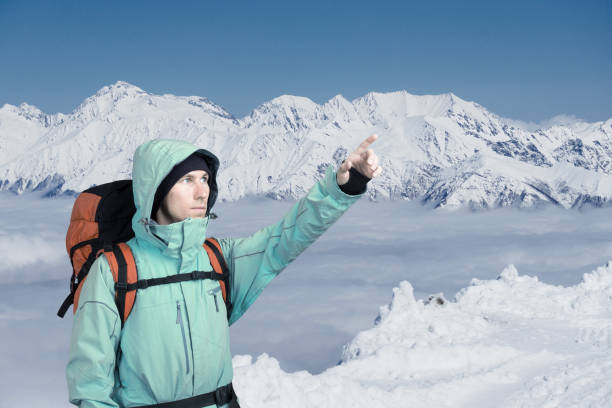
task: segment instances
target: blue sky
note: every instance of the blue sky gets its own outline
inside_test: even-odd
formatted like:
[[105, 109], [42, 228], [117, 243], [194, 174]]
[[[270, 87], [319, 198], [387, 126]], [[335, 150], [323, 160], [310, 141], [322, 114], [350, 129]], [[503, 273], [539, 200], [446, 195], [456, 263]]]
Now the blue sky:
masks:
[[384, 92], [404, 89], [413, 94], [454, 93], [464, 99], [476, 101], [501, 116], [530, 121], [541, 121], [562, 113], [593, 121], [612, 118], [612, 1], [434, 1], [424, 2], [396, 1], [182, 1], [178, 2], [146, 1], [25, 1], [0, 0], [0, 104], [28, 102], [48, 113], [69, 112], [102, 87], [123, 79], [151, 93], [206, 96], [240, 118], [262, 103], [282, 94], [301, 95], [321, 104], [338, 93], [351, 100], [370, 91]]

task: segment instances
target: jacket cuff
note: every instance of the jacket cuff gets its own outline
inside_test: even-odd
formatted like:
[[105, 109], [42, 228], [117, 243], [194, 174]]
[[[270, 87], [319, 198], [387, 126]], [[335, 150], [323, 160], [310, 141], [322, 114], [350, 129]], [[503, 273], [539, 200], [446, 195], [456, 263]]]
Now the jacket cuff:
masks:
[[358, 200], [363, 194], [348, 194], [342, 190], [341, 186], [337, 185], [337, 171], [333, 170], [333, 166], [328, 166], [326, 173], [326, 177], [325, 184], [327, 192], [338, 201], [348, 201], [352, 202]]
[[367, 184], [371, 179], [363, 175], [353, 168], [349, 168], [349, 178], [348, 182], [338, 187], [345, 193], [349, 195], [357, 195], [365, 193], [367, 189]]

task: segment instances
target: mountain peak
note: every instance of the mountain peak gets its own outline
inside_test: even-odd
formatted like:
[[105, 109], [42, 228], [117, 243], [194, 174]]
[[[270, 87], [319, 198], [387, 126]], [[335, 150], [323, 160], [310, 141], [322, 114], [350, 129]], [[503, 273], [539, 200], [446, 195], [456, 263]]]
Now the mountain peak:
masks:
[[320, 108], [320, 106], [307, 97], [288, 95], [282, 95], [262, 104], [252, 111], [250, 117], [254, 118], [274, 112], [278, 114], [283, 114], [301, 112], [311, 113]]
[[0, 111], [9, 112], [30, 111], [36, 111], [41, 112], [36, 106], [28, 104], [24, 102], [23, 102], [18, 106], [6, 103], [0, 109]]
[[95, 96], [100, 97], [107, 95], [112, 95], [116, 100], [116, 97], [142, 95], [148, 94], [140, 88], [127, 82], [123, 81], [118, 81], [113, 84], [105, 86], [99, 89]]
[[385, 112], [392, 115], [404, 117], [427, 116], [444, 116], [453, 106], [457, 101], [462, 101], [461, 99], [449, 93], [436, 95], [414, 95], [404, 90], [385, 93], [371, 92], [360, 98], [354, 99], [353, 104], [362, 112], [368, 111], [372, 112], [374, 111]]
[[297, 96], [285, 94], [277, 97], [267, 102], [262, 105], [281, 105], [311, 110], [319, 106], [319, 105], [307, 97]]
[[342, 94], [338, 94], [336, 95], [330, 99], [329, 100], [328, 102], [337, 102], [335, 101], [341, 102], [348, 101]]
[[316, 119], [320, 110], [320, 106], [307, 97], [303, 97], [290, 95], [282, 95], [264, 103], [253, 110], [249, 116], [243, 119], [244, 126], [249, 127], [258, 124], [262, 126], [271, 127], [279, 126], [291, 131], [294, 131], [311, 127], [312, 121]]
[[79, 116], [83, 114], [88, 117], [93, 117], [106, 114], [114, 110], [119, 103], [125, 100], [135, 100], [140, 98], [149, 94], [138, 87], [130, 84], [124, 81], [118, 81], [113, 84], [102, 87], [92, 96], [86, 99], [72, 112]]
[[9, 104], [4, 104], [0, 109], [0, 113], [6, 114], [12, 116], [19, 116], [26, 119], [31, 120], [35, 120], [40, 122], [44, 122], [47, 115], [35, 106], [24, 102], [17, 106]]
[[340, 94], [336, 95], [327, 101], [323, 106], [326, 107], [332, 107], [337, 109], [339, 108], [343, 108], [345, 109], [350, 106], [352, 108], [353, 108], [352, 103], [346, 99], [343, 95]]

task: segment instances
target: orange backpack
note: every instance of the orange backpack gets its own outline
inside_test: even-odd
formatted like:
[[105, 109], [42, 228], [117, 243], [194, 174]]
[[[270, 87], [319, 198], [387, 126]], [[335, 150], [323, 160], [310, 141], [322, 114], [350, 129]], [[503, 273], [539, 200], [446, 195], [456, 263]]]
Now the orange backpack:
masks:
[[229, 271], [223, 256], [220, 244], [215, 238], [207, 238], [203, 246], [208, 254], [213, 271], [197, 271], [160, 278], [144, 280], [138, 280], [138, 272], [133, 254], [126, 242], [135, 235], [130, 224], [136, 209], [133, 201], [132, 180], [121, 180], [89, 188], [79, 195], [74, 203], [66, 239], [66, 246], [73, 269], [70, 281], [70, 292], [58, 311], [58, 316], [63, 317], [72, 303], [76, 313], [81, 288], [93, 263], [100, 254], [106, 255], [115, 283], [115, 301], [123, 326], [132, 309], [136, 298], [137, 290], [157, 285], [174, 283], [188, 280], [211, 279], [220, 281], [221, 290], [226, 306], [228, 320], [232, 309], [229, 287]]

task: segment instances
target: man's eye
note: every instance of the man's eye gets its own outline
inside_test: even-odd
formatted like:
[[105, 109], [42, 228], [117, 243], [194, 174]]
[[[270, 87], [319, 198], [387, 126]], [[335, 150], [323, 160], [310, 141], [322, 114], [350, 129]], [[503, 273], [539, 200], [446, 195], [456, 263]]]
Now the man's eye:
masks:
[[205, 183], [207, 183], [208, 179], [207, 177], [202, 177], [201, 180]]
[[191, 178], [186, 178], [182, 180], [185, 182], [190, 182], [191, 180]]

